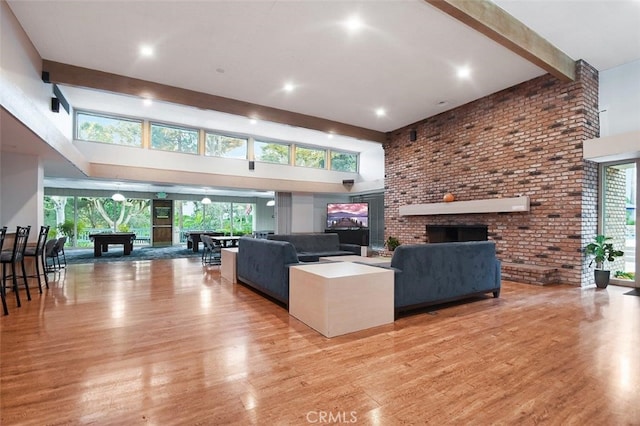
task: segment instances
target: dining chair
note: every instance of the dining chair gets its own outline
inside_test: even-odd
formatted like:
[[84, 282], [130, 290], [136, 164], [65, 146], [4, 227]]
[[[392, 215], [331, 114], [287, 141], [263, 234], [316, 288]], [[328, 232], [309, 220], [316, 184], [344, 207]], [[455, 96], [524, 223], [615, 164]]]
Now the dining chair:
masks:
[[[63, 236], [58, 239], [58, 250], [57, 254], [58, 258], [58, 266], [60, 269], [66, 267], [67, 265], [66, 257], [64, 247], [68, 239], [68, 237], [67, 236]], [[60, 261], [60, 256], [62, 256], [63, 261], [62, 265]]]
[[[41, 226], [36, 246], [34, 247], [26, 247], [24, 255], [26, 257], [31, 257], [34, 259], [36, 274], [34, 275], [29, 275], [30, 278], [37, 278], [40, 293], [42, 294], [41, 275], [44, 275], [46, 288], [49, 288], [48, 278], [46, 270], [44, 251], [46, 240], [50, 227], [48, 226]], [[40, 266], [42, 266], [42, 273], [40, 270]]]
[[[45, 244], [44, 252], [45, 266], [45, 270], [48, 272], [54, 272], [59, 269], [56, 263], [57, 259], [59, 263], [58, 250], [58, 238], [48, 240]], [[51, 259], [51, 264], [49, 264], [49, 259]]]
[[[4, 288], [4, 286], [0, 284], [0, 294], [1, 296], [4, 315], [8, 315], [8, 310]], [[6, 234], [7, 228], [8, 227], [4, 226], [0, 229], [0, 254], [2, 251]]]
[[210, 265], [221, 265], [221, 247], [219, 243], [215, 242], [211, 236], [207, 235], [202, 235], [201, 240], [204, 245], [202, 256], [202, 263]]
[[[6, 282], [8, 277], [7, 273], [7, 269], [10, 264], [11, 268], [11, 275], [13, 286], [13, 290], [16, 296], [17, 307], [21, 306], [18, 287], [17, 275], [19, 265], [22, 272], [27, 299], [31, 301], [31, 298], [24, 261], [24, 253], [26, 248], [31, 226], [23, 227], [17, 226], [13, 247], [12, 251], [6, 251], [0, 252], [0, 262], [2, 265], [2, 294], [6, 296]], [[5, 310], [3, 314], [8, 315], [8, 310]]]

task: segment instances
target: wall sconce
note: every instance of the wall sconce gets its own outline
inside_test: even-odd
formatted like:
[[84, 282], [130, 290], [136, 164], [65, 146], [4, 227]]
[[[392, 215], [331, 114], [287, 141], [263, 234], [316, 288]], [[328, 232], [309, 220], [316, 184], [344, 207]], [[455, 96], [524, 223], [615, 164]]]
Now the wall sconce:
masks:
[[112, 200], [117, 202], [121, 202], [126, 200], [126, 197], [122, 194], [118, 192], [116, 192], [111, 196]]
[[275, 200], [272, 199], [272, 200], [267, 201], [266, 206], [272, 207], [275, 206]]
[[206, 197], [204, 197], [201, 201], [201, 203], [206, 205], [207, 204], [211, 204], [212, 202], [210, 198]]

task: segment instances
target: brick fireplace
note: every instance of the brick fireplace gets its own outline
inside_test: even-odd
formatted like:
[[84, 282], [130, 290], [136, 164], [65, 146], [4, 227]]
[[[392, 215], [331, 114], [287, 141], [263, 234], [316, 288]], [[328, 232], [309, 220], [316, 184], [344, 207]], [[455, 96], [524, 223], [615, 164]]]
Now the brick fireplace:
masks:
[[[427, 241], [426, 225], [441, 225], [486, 224], [488, 239], [496, 242], [498, 256], [503, 262], [557, 270], [557, 277], [560, 282], [575, 285], [592, 284], [592, 277], [581, 250], [597, 231], [597, 164], [582, 159], [582, 141], [598, 136], [598, 72], [583, 61], [578, 61], [575, 81], [566, 83], [550, 75], [542, 76], [390, 133], [385, 147], [385, 237], [395, 236], [404, 244], [423, 243]], [[442, 202], [445, 193], [455, 194], [456, 202], [526, 195], [530, 197], [530, 211], [522, 212], [401, 216], [399, 210], [400, 206]], [[414, 142], [409, 136], [413, 129], [418, 135]]]

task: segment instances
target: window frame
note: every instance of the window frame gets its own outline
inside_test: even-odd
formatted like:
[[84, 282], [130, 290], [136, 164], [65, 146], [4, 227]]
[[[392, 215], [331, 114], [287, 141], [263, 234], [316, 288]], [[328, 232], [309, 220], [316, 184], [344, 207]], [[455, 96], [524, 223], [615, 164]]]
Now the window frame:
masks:
[[[249, 157], [249, 151], [250, 137], [243, 135], [237, 135], [224, 132], [209, 130], [204, 129], [204, 148], [203, 153], [205, 157], [214, 157], [219, 158], [234, 159], [247, 160]], [[207, 149], [208, 137], [209, 135], [225, 137], [226, 138], [244, 140], [245, 142], [245, 156], [243, 157], [222, 156], [214, 154], [208, 154]]]
[[[144, 130], [145, 120], [140, 118], [124, 116], [79, 109], [80, 110], [74, 110], [73, 131], [73, 139], [82, 142], [99, 143], [125, 147], [140, 148], [144, 147]], [[79, 133], [79, 121], [78, 116], [80, 115], [91, 116], [115, 120], [134, 123], [138, 123], [140, 126], [140, 145], [133, 145], [118, 143], [87, 139], [81, 138]]]
[[[295, 144], [291, 142], [285, 142], [266, 139], [261, 139], [253, 138], [253, 157], [255, 161], [272, 164], [288, 165], [292, 165], [292, 148]], [[281, 145], [287, 146], [288, 150], [288, 158], [286, 163], [282, 162], [275, 162], [259, 159], [256, 156], [256, 143]]]
[[[200, 140], [201, 128], [191, 127], [183, 125], [176, 124], [157, 121], [149, 121], [149, 149], [159, 151], [176, 153], [183, 154], [200, 155]], [[196, 133], [197, 137], [196, 143], [196, 147], [194, 152], [189, 151], [177, 150], [172, 150], [154, 147], [153, 144], [153, 128], [154, 124], [156, 126], [179, 130], [187, 131]]]
[[[327, 170], [328, 157], [330, 150], [329, 148], [318, 147], [309, 145], [296, 144], [294, 148], [293, 157], [293, 166], [297, 167], [301, 167], [313, 169], [323, 170]], [[322, 167], [318, 167], [306, 165], [297, 164], [298, 156], [297, 158], [298, 150], [318, 151], [322, 151], [324, 154], [323, 164]]]
[[[336, 172], [353, 173], [359, 173], [359, 166], [360, 154], [356, 152], [347, 151], [343, 150], [337, 150], [329, 149], [329, 164], [327, 170]], [[332, 154], [346, 154], [355, 155], [356, 164], [354, 171], [350, 171], [338, 170], [333, 169], [333, 161]]]

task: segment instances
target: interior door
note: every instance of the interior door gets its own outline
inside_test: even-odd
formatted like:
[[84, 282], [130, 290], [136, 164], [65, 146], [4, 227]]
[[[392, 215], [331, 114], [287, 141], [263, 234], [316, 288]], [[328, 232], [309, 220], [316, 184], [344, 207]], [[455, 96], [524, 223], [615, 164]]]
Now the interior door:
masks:
[[153, 200], [152, 213], [152, 243], [153, 247], [168, 246], [172, 245], [173, 227], [173, 200], [157, 199], [159, 200]]

